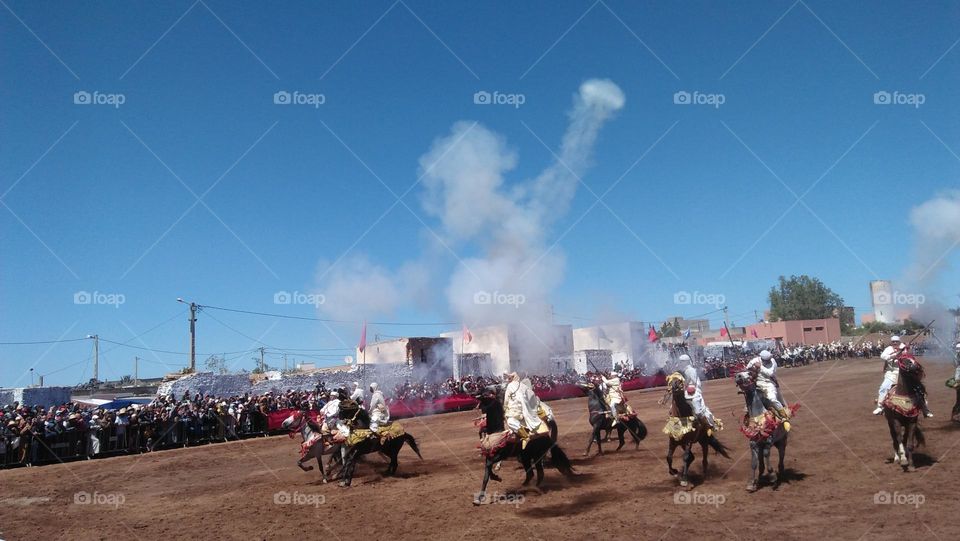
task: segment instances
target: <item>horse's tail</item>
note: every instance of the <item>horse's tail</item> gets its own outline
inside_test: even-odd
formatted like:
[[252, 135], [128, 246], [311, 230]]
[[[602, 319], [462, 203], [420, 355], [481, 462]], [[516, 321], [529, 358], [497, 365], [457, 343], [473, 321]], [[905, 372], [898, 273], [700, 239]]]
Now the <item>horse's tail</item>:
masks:
[[402, 437], [404, 442], [405, 441], [422, 461], [422, 457], [423, 458], [421, 454], [417, 443], [414, 437], [410, 433], [405, 433]]
[[562, 449], [557, 445], [553, 444], [550, 449], [551, 457], [551, 463], [564, 475], [568, 476], [575, 475], [570, 459]]
[[728, 452], [729, 448], [719, 441], [715, 436], [711, 435], [707, 441], [708, 445], [713, 448], [717, 454], [729, 459], [731, 458]]
[[921, 447], [925, 446], [926, 440], [925, 442], [925, 437], [921, 428], [917, 426], [914, 431], [914, 447]]
[[647, 435], [647, 430], [645, 425], [640, 419], [635, 417], [633, 420], [636, 426], [631, 427], [631, 431], [638, 439], [642, 441]]

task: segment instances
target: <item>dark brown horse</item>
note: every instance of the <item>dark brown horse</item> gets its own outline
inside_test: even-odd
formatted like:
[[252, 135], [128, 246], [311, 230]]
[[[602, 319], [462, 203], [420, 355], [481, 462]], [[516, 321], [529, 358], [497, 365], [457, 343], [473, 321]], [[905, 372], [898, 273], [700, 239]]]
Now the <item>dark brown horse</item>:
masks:
[[[685, 397], [683, 376], [679, 372], [675, 372], [667, 378], [668, 388], [665, 395], [661, 400], [661, 404], [672, 398], [669, 420], [663, 431], [668, 436], [669, 446], [666, 458], [669, 474], [673, 476], [679, 476], [680, 487], [689, 487], [688, 475], [690, 465], [694, 460], [693, 445], [699, 443], [701, 447], [703, 472], [704, 480], [708, 475], [708, 447], [712, 447], [717, 453], [729, 459], [728, 448], [718, 441], [716, 437], [710, 433], [710, 427], [695, 416], [692, 407]], [[683, 465], [680, 471], [673, 468], [673, 454], [679, 446], [683, 451]]]
[[914, 471], [913, 453], [915, 448], [924, 445], [925, 439], [918, 420], [923, 416], [923, 409], [917, 392], [921, 392], [924, 373], [922, 366], [910, 354], [902, 354], [899, 361], [899, 375], [897, 385], [881, 402], [890, 432], [894, 453], [893, 462], [897, 463], [906, 471]]

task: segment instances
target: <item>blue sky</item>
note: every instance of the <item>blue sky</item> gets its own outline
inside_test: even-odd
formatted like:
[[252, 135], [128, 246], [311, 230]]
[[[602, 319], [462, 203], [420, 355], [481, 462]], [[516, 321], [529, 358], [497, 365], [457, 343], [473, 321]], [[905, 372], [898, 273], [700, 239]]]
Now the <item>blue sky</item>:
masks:
[[[137, 354], [142, 377], [162, 374], [184, 363], [187, 350], [186, 313], [177, 296], [210, 305], [315, 318], [312, 305], [275, 305], [276, 292], [316, 292], [318, 270], [349, 251], [393, 269], [423, 247], [426, 216], [417, 187], [395, 202], [418, 178], [418, 159], [459, 120], [474, 121], [503, 136], [520, 160], [510, 179], [530, 178], [549, 164], [559, 143], [575, 91], [586, 79], [600, 77], [617, 83], [627, 104], [603, 129], [583, 182], [599, 196], [612, 187], [602, 204], [582, 185], [569, 211], [551, 231], [567, 259], [564, 281], [551, 297], [556, 313], [588, 319], [611, 313], [645, 321], [710, 312], [714, 307], [674, 304], [678, 290], [724, 295], [735, 323], [749, 323], [779, 275], [807, 273], [819, 277], [862, 313], [870, 307], [868, 280], [902, 276], [913, 244], [909, 209], [957, 185], [960, 166], [958, 4], [761, 2], [738, 3], [528, 2], [391, 2], [283, 4], [200, 2], [90, 4], [7, 1], [0, 14], [4, 84], [0, 85], [0, 194], [0, 342], [75, 339], [94, 334], [144, 350], [102, 343], [101, 379], [130, 374]], [[316, 350], [289, 359], [337, 364], [358, 339], [359, 325], [261, 317], [207, 310], [198, 322], [198, 352], [241, 352], [255, 348]], [[91, 342], [85, 340], [56, 344], [0, 345], [0, 385], [28, 384], [30, 366], [51, 385], [90, 378]], [[450, 322], [451, 314], [439, 302], [370, 316], [371, 321]], [[474, 104], [477, 91], [524, 95], [522, 106]], [[277, 91], [324, 95], [318, 106], [274, 104]], [[122, 296], [123, 304], [76, 304], [73, 296], [83, 291]], [[446, 328], [376, 326], [369, 335], [431, 334]], [[680, 91], [722, 97], [723, 105], [673, 103]], [[923, 104], [874, 104], [874, 94], [883, 90], [904, 101], [921, 94]], [[80, 90], [106, 101], [122, 94], [122, 105], [73, 103]], [[935, 291], [957, 297], [956, 274], [946, 273]], [[234, 368], [253, 368], [252, 353], [231, 353]], [[451, 255], [437, 264], [449, 271], [458, 264]]]

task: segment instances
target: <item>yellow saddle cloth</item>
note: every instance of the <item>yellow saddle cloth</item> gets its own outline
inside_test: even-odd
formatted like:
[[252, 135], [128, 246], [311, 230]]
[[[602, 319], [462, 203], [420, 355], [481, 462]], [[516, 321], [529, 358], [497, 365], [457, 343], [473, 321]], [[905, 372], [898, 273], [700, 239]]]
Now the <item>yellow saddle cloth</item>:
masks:
[[697, 421], [696, 417], [674, 417], [670, 416], [668, 419], [666, 424], [662, 430], [663, 433], [678, 441], [682, 439], [687, 434], [696, 430], [697, 428]]

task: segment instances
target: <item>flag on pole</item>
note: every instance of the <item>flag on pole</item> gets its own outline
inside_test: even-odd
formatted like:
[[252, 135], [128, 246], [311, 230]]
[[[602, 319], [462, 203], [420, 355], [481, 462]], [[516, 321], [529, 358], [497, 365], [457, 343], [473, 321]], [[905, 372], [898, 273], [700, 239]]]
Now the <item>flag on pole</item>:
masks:
[[725, 337], [729, 335], [728, 334], [726, 327], [725, 327], [720, 330], [720, 335], [721, 337]]
[[658, 337], [656, 331], [652, 325], [651, 325], [649, 329], [648, 336], [649, 342], [653, 343], [654, 342], [658, 341]]
[[360, 352], [363, 353], [366, 347], [366, 343], [367, 325], [365, 321], [364, 321], [363, 325], [360, 339], [359, 343], [357, 347]]
[[685, 330], [683, 334], [684, 339], [689, 339], [691, 335], [691, 331], [689, 328]]
[[751, 335], [755, 338], [759, 338], [756, 329], [751, 329]]
[[469, 329], [467, 328], [465, 324], [463, 324], [462, 329], [463, 342], [468, 343], [472, 342], [473, 336]]

